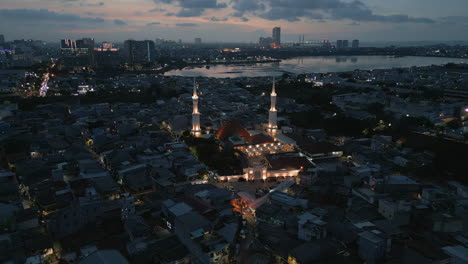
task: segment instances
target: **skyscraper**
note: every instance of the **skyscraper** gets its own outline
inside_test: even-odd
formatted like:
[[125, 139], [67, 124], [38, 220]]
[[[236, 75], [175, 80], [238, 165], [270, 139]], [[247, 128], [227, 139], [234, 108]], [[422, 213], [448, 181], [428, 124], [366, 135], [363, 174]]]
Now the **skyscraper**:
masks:
[[336, 48], [338, 49], [342, 49], [343, 47], [343, 40], [337, 40], [336, 44]]
[[198, 37], [199, 38], [195, 38], [194, 42], [196, 42], [194, 43], [198, 45], [202, 44], [202, 39]]
[[124, 43], [124, 48], [125, 56], [126, 60], [129, 65], [143, 64], [147, 64], [151, 63], [155, 61], [155, 45], [153, 41], [149, 40], [138, 41], [134, 40], [126, 40]]
[[74, 40], [70, 39], [62, 39], [61, 44], [62, 66], [69, 69], [86, 67], [90, 67], [94, 66], [94, 39], [90, 38], [85, 38], [81, 39]]
[[271, 106], [269, 112], [269, 117], [267, 130], [270, 135], [275, 135], [277, 131], [278, 127], [277, 126], [277, 117], [276, 100], [276, 96], [277, 96], [275, 88], [275, 78], [273, 78], [273, 83], [271, 95], [270, 94]]
[[103, 42], [101, 46], [97, 48], [94, 49], [95, 60], [96, 64], [97, 67], [106, 68], [113, 68], [118, 67], [121, 63], [121, 58], [119, 55], [119, 49], [114, 47], [112, 43], [108, 42]]
[[3, 34], [0, 34], [0, 45], [3, 45], [5, 43], [5, 39]]
[[102, 49], [104, 50], [108, 50], [113, 49], [113, 44], [109, 42], [103, 42], [102, 45]]
[[200, 120], [200, 113], [198, 110], [198, 100], [199, 98], [197, 94], [197, 87], [195, 78], [194, 77], [193, 90], [193, 94], [192, 99], [193, 103], [192, 122], [192, 128], [191, 132], [195, 137], [199, 137], [201, 135]]
[[273, 43], [276, 47], [279, 47], [281, 44], [281, 28], [279, 27], [274, 27], [272, 31], [272, 35]]
[[347, 40], [343, 40], [343, 48], [346, 49], [349, 47], [349, 41]]
[[352, 48], [355, 49], [359, 48], [359, 41], [360, 40], [356, 39], [352, 41]]

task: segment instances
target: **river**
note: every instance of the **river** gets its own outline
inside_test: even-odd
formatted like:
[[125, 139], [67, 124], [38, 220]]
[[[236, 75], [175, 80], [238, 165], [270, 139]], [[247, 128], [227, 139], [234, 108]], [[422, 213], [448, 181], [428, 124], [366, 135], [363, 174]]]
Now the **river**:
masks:
[[357, 69], [363, 70], [382, 69], [417, 66], [440, 65], [450, 63], [468, 63], [468, 59], [433, 57], [425, 57], [407, 56], [403, 57], [385, 56], [315, 56], [313, 57], [302, 57], [284, 60], [280, 62], [270, 63], [243, 64], [229, 65], [210, 65], [209, 67], [199, 66], [187, 67], [181, 70], [172, 70], [165, 73], [165, 75], [172, 76], [179, 76], [194, 77], [198, 76], [222, 78], [251, 77], [279, 75], [286, 73], [298, 74], [303, 73], [315, 73], [338, 72], [351, 71]]

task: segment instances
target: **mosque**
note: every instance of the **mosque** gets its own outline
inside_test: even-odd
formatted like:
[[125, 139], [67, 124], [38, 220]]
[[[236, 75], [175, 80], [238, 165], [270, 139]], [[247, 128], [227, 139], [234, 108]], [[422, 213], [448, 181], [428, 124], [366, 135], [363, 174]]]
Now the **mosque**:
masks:
[[[314, 167], [312, 160], [299, 152], [295, 141], [282, 133], [277, 124], [277, 109], [276, 105], [277, 99], [276, 84], [274, 79], [270, 96], [271, 102], [268, 117], [268, 123], [262, 125], [263, 130], [247, 130], [235, 120], [228, 121], [216, 132], [215, 137], [222, 142], [222, 144], [231, 146], [243, 154], [246, 165], [243, 169], [243, 175], [238, 175], [220, 176], [219, 179], [225, 181], [237, 181], [242, 178], [246, 180], [267, 180], [268, 178], [283, 179], [287, 177], [294, 177], [298, 176], [300, 172]], [[194, 88], [192, 98], [193, 103], [192, 120], [192, 127], [191, 134], [196, 137], [200, 137], [202, 133], [200, 124], [199, 99], [197, 92], [197, 88], [194, 82]]]

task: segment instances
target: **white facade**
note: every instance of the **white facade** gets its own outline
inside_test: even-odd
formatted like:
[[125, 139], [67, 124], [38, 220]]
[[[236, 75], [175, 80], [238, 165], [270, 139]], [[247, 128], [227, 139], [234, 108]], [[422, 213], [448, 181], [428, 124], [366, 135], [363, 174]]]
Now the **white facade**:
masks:
[[272, 91], [270, 96], [271, 102], [271, 106], [269, 112], [269, 116], [268, 125], [267, 129], [271, 136], [276, 134], [278, 129], [277, 122], [277, 116], [276, 101], [277, 95], [275, 89], [275, 80], [273, 80], [273, 84]]

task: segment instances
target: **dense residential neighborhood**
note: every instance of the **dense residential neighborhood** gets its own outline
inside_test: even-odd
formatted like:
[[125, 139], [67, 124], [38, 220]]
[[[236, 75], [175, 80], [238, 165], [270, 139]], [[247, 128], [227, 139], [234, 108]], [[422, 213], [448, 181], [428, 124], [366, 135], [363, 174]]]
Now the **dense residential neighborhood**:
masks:
[[[0, 264], [86, 263], [258, 263], [468, 263], [468, 100], [468, 69], [465, 64], [453, 64], [339, 72], [297, 74], [288, 72], [266, 76], [222, 78], [162, 74], [183, 58], [185, 64], [190, 59], [179, 54], [167, 65], [154, 61], [148, 65], [137, 61], [148, 60], [154, 53], [176, 49], [173, 42], [154, 42], [127, 40], [124, 45], [125, 52], [134, 52], [125, 65], [121, 65], [118, 49], [104, 42], [93, 56], [78, 54], [71, 48], [92, 40], [62, 40], [62, 49], [58, 59], [41, 49], [39, 43], [11, 42], [8, 47], [29, 47], [40, 64], [21, 65], [12, 52], [1, 51], [0, 88], [3, 102], [0, 107]], [[216, 48], [181, 49], [204, 61], [221, 52]], [[104, 61], [106, 70], [80, 65], [95, 55]], [[262, 39], [274, 48], [280, 41]], [[456, 47], [452, 51], [461, 54], [467, 50]], [[151, 52], [140, 52], [139, 47], [151, 48]], [[36, 52], [47, 59], [37, 58]]]

